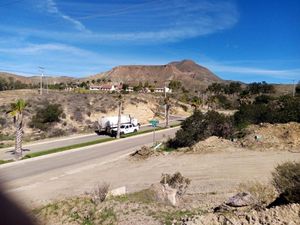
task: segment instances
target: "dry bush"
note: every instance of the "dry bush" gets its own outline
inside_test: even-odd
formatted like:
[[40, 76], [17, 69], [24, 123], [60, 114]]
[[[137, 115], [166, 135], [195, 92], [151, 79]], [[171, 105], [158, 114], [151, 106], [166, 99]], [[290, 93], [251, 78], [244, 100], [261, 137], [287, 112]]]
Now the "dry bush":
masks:
[[273, 176], [273, 180], [272, 182], [277, 191], [288, 201], [292, 203], [300, 203], [300, 162], [286, 162], [282, 164], [277, 166], [272, 174]]
[[238, 188], [238, 192], [247, 192], [249, 193], [257, 199], [258, 201], [259, 206], [265, 206], [271, 203], [277, 197], [277, 193], [275, 189], [272, 185], [266, 184], [264, 184], [260, 182], [254, 181], [256, 182], [248, 181], [250, 182], [242, 183], [240, 184]]
[[102, 184], [98, 184], [94, 189], [91, 194], [92, 200], [93, 202], [97, 204], [102, 202], [106, 199], [109, 189], [110, 185], [107, 183], [103, 182]]
[[177, 189], [177, 194], [180, 196], [184, 194], [189, 186], [191, 182], [191, 180], [190, 179], [183, 176], [182, 175], [180, 172], [177, 172], [172, 175], [168, 174], [162, 174], [162, 175], [160, 183], [163, 184], [167, 184], [171, 187], [175, 189]]

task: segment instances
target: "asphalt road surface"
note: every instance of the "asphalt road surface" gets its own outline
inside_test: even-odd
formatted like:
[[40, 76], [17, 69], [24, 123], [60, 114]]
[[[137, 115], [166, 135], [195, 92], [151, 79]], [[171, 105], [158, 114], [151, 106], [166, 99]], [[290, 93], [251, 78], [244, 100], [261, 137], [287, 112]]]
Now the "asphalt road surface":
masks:
[[[79, 168], [82, 166], [87, 166], [100, 159], [113, 154], [117, 157], [122, 154], [127, 153], [140, 146], [145, 145], [149, 145], [153, 143], [153, 134], [151, 133], [144, 134], [117, 140], [112, 142], [103, 143], [81, 148], [58, 153], [52, 154], [8, 164], [0, 165], [0, 179], [2, 183], [6, 183], [18, 180], [19, 179], [25, 180], [29, 177], [34, 176], [44, 175], [53, 170], [58, 171], [68, 167]], [[179, 128], [170, 128], [172, 129], [162, 130], [155, 133], [156, 141], [168, 138], [173, 136]]]
[[[55, 148], [63, 147], [81, 143], [93, 141], [110, 137], [107, 135], [99, 135], [95, 133], [91, 133], [93, 134], [80, 135], [68, 137], [64, 137], [53, 139], [43, 140], [23, 145], [23, 155], [25, 155], [29, 153], [37, 152], [47, 150]], [[9, 147], [11, 148], [6, 148], [0, 149], [0, 159], [7, 160], [14, 159], [14, 147]], [[181, 117], [172, 115], [171, 117], [170, 115], [170, 125], [175, 124], [179, 122], [184, 118]], [[149, 125], [143, 125], [140, 130], [141, 131], [150, 130], [154, 129]], [[165, 122], [161, 122], [159, 126], [163, 127]]]

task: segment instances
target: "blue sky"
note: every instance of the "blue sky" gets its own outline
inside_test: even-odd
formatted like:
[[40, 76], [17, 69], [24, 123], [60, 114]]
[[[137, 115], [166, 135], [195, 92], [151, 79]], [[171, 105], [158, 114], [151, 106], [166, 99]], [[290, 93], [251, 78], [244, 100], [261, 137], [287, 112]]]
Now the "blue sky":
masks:
[[223, 79], [240, 80], [245, 82], [262, 81], [281, 83], [290, 83], [294, 80], [300, 80], [300, 0], [127, 0], [88, 0], [0, 0], [0, 71], [7, 71], [29, 75], [37, 75], [39, 66], [45, 67], [46, 74], [55, 75], [67, 75], [79, 77], [94, 74], [108, 70], [117, 65], [139, 64], [165, 64], [171, 61], [190, 59], [208, 68]]

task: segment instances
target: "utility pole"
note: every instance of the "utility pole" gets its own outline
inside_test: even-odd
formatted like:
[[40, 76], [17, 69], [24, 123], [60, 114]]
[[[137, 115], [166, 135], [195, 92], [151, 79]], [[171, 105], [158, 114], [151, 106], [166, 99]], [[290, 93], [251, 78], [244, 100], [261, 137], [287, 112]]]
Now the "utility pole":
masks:
[[119, 139], [120, 137], [120, 131], [121, 117], [122, 101], [122, 97], [120, 94], [118, 97], [119, 102], [118, 103], [119, 107], [118, 114], [118, 120], [117, 129], [117, 133], [116, 138]]
[[168, 128], [169, 126], [169, 108], [168, 104], [169, 104], [167, 97], [166, 82], [165, 83], [164, 90], [164, 94], [165, 110], [165, 127]]
[[43, 81], [44, 71], [44, 67], [38, 66], [40, 67], [38, 67], [41, 73], [40, 88], [40, 95], [42, 95], [43, 89]]

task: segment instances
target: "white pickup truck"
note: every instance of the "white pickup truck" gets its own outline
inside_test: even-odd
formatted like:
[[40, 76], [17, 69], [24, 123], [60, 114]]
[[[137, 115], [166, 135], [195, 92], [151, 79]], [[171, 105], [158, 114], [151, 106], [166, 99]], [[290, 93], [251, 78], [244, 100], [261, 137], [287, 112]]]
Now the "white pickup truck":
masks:
[[[109, 116], [107, 117], [103, 117], [98, 120], [98, 131], [101, 132], [105, 132], [106, 134], [115, 135], [114, 132], [115, 134], [117, 130], [118, 120], [118, 116]], [[140, 124], [139, 124], [137, 119], [128, 115], [121, 115], [120, 122], [121, 133], [124, 134], [135, 132], [137, 132], [139, 129]]]
[[[121, 124], [120, 127], [120, 135], [132, 133], [137, 132], [139, 130], [139, 126], [137, 125], [135, 125], [131, 123], [126, 123], [128, 124]], [[115, 127], [111, 129], [111, 134], [114, 136], [118, 135], [117, 134], [117, 127]]]

